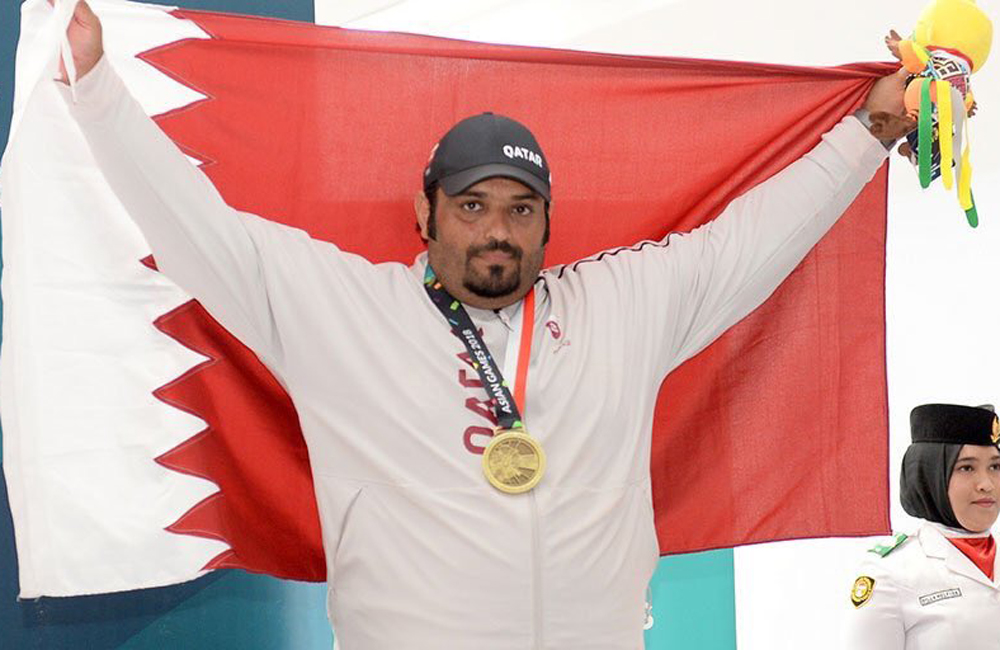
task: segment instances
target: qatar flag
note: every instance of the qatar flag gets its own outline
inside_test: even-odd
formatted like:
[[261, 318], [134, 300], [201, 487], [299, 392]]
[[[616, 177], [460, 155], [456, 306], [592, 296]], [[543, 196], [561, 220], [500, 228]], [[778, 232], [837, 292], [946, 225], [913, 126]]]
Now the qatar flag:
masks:
[[[363, 32], [112, 2], [93, 3], [105, 23], [107, 54], [137, 99], [234, 207], [297, 227], [374, 261], [409, 261], [423, 246], [413, 227], [412, 197], [431, 146], [457, 119], [486, 110], [517, 116], [539, 136], [554, 171], [553, 232], [546, 263], [566, 263], [604, 249], [694, 228], [718, 215], [726, 204], [808, 151], [831, 126], [859, 105], [885, 65], [816, 68], [614, 55], [483, 44], [401, 34]], [[323, 580], [324, 568], [307, 455], [290, 400], [256, 357], [156, 270], [144, 240], [104, 181], [52, 81], [60, 27], [43, 0], [25, 4], [13, 129], [2, 172], [5, 319], [0, 383], [5, 469], [14, 517], [22, 596], [98, 593], [181, 582], [221, 566], [302, 579]], [[762, 306], [666, 379], [657, 407], [652, 458], [657, 526], [663, 554], [792, 538], [871, 535], [888, 531], [887, 439], [884, 310], [886, 172], [883, 168], [824, 239]]]

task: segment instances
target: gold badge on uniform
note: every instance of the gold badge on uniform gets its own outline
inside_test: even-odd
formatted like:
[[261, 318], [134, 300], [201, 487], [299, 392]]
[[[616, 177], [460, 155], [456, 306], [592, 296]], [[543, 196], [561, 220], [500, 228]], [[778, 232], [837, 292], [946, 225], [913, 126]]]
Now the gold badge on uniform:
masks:
[[855, 608], [859, 608], [870, 600], [873, 592], [875, 581], [873, 578], [866, 576], [859, 576], [854, 584], [851, 593], [851, 601]]
[[995, 415], [993, 421], [991, 439], [994, 445], [1000, 444], [1000, 419]]

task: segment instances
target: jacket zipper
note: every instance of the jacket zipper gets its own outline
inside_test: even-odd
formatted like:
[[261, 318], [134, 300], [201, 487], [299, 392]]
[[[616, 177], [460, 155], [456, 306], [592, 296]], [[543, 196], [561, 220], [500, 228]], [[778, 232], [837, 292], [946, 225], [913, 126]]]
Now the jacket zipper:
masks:
[[542, 583], [542, 576], [540, 555], [541, 549], [538, 510], [535, 492], [531, 490], [529, 495], [531, 514], [531, 554], [534, 621], [534, 650], [543, 650], [544, 645]]

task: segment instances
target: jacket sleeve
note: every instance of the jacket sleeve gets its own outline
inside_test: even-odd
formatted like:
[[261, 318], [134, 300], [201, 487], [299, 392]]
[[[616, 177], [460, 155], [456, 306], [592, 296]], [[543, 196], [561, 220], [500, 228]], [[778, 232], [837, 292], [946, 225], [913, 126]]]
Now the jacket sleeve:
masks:
[[869, 600], [855, 607], [852, 601], [845, 631], [845, 641], [841, 647], [857, 650], [905, 650], [905, 629], [901, 604], [901, 593], [905, 588], [886, 570], [878, 565], [878, 561], [867, 561], [862, 565], [861, 574], [875, 580]]
[[104, 56], [88, 75], [78, 82], [75, 102], [65, 86], [58, 84], [72, 115], [85, 137], [101, 172], [143, 234], [151, 248], [160, 271], [203, 304], [217, 320], [273, 368], [281, 354], [260, 257], [260, 248], [276, 238], [285, 248], [294, 247], [296, 240], [309, 240], [304, 232], [237, 211], [227, 205], [206, 176], [195, 167], [138, 105]]
[[883, 164], [888, 152], [854, 116], [848, 116], [829, 131], [815, 148], [777, 174], [733, 201], [716, 219], [686, 234], [672, 234], [660, 242], [646, 242], [632, 248], [630, 253], [609, 257], [609, 263], [620, 267], [610, 272], [618, 277], [619, 300], [632, 302], [620, 306], [628, 314], [634, 314], [634, 331], [642, 332], [646, 349], [655, 351], [652, 371], [661, 377], [710, 344], [714, 339], [762, 304], [827, 232]]

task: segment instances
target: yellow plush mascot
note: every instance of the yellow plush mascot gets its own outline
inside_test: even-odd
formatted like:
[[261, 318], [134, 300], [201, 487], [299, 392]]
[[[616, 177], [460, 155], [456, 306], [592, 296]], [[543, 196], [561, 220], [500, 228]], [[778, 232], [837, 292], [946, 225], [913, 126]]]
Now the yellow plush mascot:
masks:
[[912, 75], [906, 89], [905, 102], [909, 115], [917, 120], [918, 128], [900, 148], [917, 167], [921, 186], [926, 188], [939, 174], [946, 189], [951, 189], [954, 183], [954, 173], [958, 176], [958, 200], [971, 226], [978, 225], [978, 216], [971, 190], [970, 138], [967, 118], [975, 113], [976, 105], [968, 78], [985, 64], [991, 48], [992, 36], [992, 22], [973, 0], [934, 0], [924, 9], [910, 38], [902, 39], [893, 31], [886, 39], [887, 46]]

